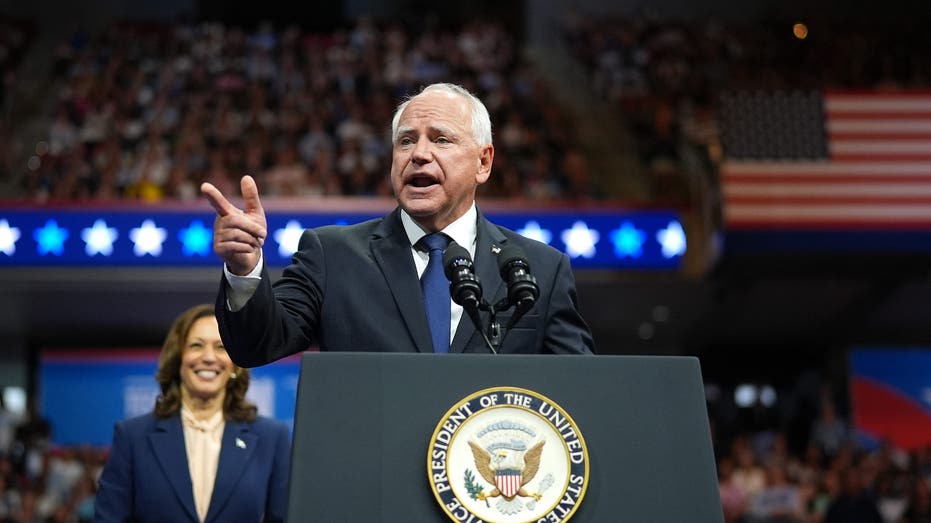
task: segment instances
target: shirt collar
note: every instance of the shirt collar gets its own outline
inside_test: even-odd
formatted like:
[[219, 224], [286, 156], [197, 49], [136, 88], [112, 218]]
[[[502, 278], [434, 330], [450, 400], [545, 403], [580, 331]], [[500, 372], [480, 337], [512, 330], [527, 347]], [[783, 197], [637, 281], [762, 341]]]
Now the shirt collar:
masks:
[[183, 403], [180, 411], [181, 419], [184, 425], [188, 426], [188, 427], [208, 432], [215, 430], [223, 423], [224, 419], [222, 410], [217, 411], [209, 420], [198, 420], [194, 415]]
[[[474, 201], [469, 209], [459, 218], [450, 224], [441, 231], [448, 236], [454, 241], [471, 252], [473, 248], [477, 234], [477, 210]], [[403, 226], [411, 245], [416, 245], [420, 239], [430, 233], [430, 231], [426, 231], [405, 211], [401, 209], [401, 219]]]

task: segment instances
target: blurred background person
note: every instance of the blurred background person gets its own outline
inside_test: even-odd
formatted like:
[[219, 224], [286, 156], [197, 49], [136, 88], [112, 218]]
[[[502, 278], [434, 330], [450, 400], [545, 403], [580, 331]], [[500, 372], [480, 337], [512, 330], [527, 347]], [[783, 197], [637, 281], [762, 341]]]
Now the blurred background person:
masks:
[[119, 422], [115, 427], [111, 454], [101, 476], [95, 509], [95, 522], [191, 522], [236, 521], [278, 522], [285, 520], [290, 450], [289, 432], [285, 424], [257, 415], [257, 407], [245, 399], [250, 379], [249, 371], [234, 365], [223, 347], [212, 305], [200, 305], [187, 310], [174, 321], [164, 342], [156, 375], [161, 391], [152, 413]]
[[853, 469], [842, 472], [842, 489], [829, 507], [823, 521], [827, 523], [883, 523], [882, 518], [878, 510], [875, 498], [872, 492], [867, 489], [859, 471]]

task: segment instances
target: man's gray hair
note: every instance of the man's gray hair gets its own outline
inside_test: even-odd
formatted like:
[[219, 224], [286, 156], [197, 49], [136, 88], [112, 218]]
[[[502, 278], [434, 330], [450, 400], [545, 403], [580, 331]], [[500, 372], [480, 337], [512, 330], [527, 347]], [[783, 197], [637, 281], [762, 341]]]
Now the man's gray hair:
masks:
[[492, 145], [492, 128], [489, 114], [483, 103], [474, 95], [466, 89], [458, 85], [449, 83], [434, 83], [423, 88], [419, 93], [408, 98], [397, 107], [392, 120], [392, 143], [396, 142], [398, 135], [398, 126], [401, 115], [411, 100], [422, 94], [433, 91], [439, 91], [463, 97], [469, 103], [472, 123], [473, 138], [479, 146]]

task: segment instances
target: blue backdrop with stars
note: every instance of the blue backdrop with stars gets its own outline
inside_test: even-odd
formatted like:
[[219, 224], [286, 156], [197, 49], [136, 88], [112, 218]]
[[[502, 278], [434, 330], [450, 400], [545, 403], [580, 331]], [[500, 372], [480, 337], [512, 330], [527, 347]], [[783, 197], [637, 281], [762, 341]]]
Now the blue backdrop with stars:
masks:
[[[213, 214], [147, 210], [57, 210], [16, 209], [0, 211], [0, 266], [218, 266], [219, 260], [212, 252], [212, 236]], [[562, 211], [486, 213], [492, 221], [550, 245], [568, 255], [574, 267], [596, 269], [678, 269], [686, 250], [686, 235], [677, 212], [670, 211]], [[382, 214], [348, 213], [267, 213], [269, 234], [265, 250], [266, 259], [272, 268], [287, 265], [304, 229], [323, 225], [356, 223]]]

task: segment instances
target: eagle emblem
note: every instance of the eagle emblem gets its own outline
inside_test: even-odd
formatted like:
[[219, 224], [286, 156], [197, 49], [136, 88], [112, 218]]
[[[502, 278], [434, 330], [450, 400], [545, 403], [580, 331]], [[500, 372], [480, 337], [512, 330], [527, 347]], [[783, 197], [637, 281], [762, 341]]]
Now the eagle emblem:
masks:
[[489, 483], [496, 486], [488, 494], [483, 491], [476, 494], [476, 498], [482, 500], [502, 496], [508, 501], [513, 500], [516, 496], [529, 497], [539, 500], [541, 496], [536, 493], [527, 492], [523, 487], [528, 484], [536, 475], [539, 469], [541, 456], [545, 442], [541, 440], [528, 449], [522, 441], [514, 440], [510, 442], [497, 442], [484, 449], [477, 442], [469, 441], [476, 467], [480, 475]]
[[494, 387], [475, 392], [450, 408], [440, 420], [432, 437], [427, 456], [427, 470], [432, 489], [440, 507], [452, 521], [484, 521], [490, 523], [505, 523], [545, 521], [555, 523], [567, 521], [575, 512], [586, 490], [588, 473], [588, 454], [579, 429], [569, 415], [551, 400], [531, 390], [515, 387]]

